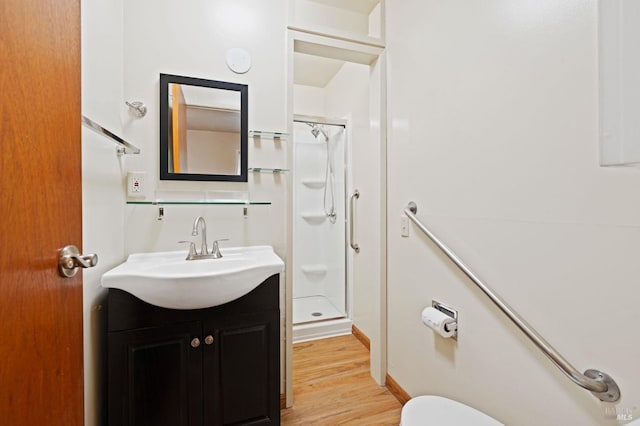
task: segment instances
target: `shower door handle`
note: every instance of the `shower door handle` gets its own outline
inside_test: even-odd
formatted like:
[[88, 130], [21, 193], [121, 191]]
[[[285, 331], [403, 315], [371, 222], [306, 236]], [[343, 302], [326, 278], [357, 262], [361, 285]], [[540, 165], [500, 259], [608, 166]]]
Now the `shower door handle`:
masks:
[[349, 225], [350, 229], [350, 246], [356, 253], [360, 253], [360, 248], [358, 244], [354, 242], [354, 230], [355, 232], [354, 220], [355, 200], [359, 198], [360, 194], [358, 190], [356, 189], [350, 198], [350, 221]]

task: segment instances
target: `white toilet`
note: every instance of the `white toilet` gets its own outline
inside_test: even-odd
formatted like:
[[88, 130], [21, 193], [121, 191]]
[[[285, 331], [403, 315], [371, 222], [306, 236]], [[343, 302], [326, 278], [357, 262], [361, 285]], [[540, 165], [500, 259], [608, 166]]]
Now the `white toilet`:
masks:
[[479, 411], [463, 404], [443, 397], [427, 395], [429, 396], [420, 396], [413, 398], [404, 405], [401, 414], [401, 426], [425, 426], [429, 425], [448, 426], [462, 426], [466, 425], [481, 426], [504, 426], [502, 423]]
[[[404, 405], [401, 414], [401, 421], [400, 426], [427, 426], [431, 425], [444, 426], [505, 426], [491, 417], [477, 410], [456, 401], [437, 396], [419, 396], [413, 398]], [[640, 418], [635, 418], [624, 426], [640, 426]]]

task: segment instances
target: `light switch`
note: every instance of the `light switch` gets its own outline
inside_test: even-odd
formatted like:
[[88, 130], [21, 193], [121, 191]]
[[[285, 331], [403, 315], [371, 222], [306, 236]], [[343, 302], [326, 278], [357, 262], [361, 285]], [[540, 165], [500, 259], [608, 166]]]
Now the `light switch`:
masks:
[[404, 237], [409, 237], [409, 219], [407, 216], [403, 215], [401, 217], [401, 236]]

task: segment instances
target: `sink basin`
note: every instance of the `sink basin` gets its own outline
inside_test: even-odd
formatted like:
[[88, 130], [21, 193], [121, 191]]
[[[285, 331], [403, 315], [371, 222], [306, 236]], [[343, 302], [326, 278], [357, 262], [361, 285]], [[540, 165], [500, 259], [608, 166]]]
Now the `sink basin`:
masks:
[[198, 309], [220, 305], [238, 299], [253, 290], [267, 278], [284, 270], [284, 263], [274, 252], [271, 246], [251, 246], [219, 249], [224, 257], [216, 259], [185, 260], [187, 254], [186, 250], [178, 251], [130, 254], [126, 262], [103, 274], [101, 283], [103, 287], [121, 289], [148, 303], [161, 307], [175, 309]]

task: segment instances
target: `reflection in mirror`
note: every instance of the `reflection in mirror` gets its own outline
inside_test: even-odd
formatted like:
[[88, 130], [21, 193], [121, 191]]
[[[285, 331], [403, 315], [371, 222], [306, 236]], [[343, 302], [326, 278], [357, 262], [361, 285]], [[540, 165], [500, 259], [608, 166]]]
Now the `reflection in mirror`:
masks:
[[161, 117], [160, 124], [160, 176], [162, 180], [192, 180], [247, 181], [247, 85], [171, 75], [160, 74]]

